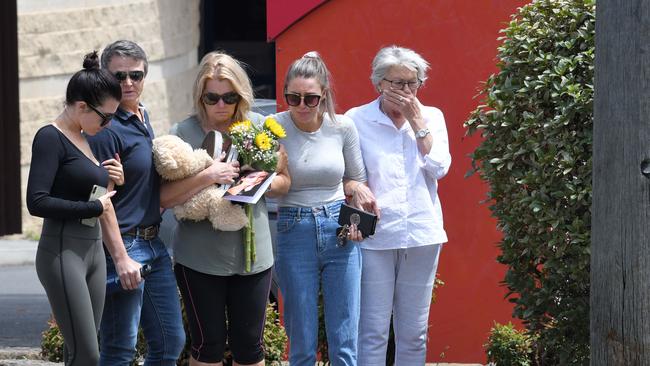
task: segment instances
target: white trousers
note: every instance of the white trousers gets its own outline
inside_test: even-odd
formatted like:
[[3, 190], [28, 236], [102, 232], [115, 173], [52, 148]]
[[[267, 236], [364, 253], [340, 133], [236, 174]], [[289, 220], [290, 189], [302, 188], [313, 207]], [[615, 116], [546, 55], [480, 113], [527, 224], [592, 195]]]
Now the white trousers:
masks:
[[361, 307], [358, 346], [358, 366], [385, 366], [386, 355], [391, 315], [392, 312], [396, 346], [395, 365], [404, 366], [420, 366], [425, 365], [428, 322], [433, 286], [442, 244], [437, 244], [405, 249], [379, 250], [362, 249]]

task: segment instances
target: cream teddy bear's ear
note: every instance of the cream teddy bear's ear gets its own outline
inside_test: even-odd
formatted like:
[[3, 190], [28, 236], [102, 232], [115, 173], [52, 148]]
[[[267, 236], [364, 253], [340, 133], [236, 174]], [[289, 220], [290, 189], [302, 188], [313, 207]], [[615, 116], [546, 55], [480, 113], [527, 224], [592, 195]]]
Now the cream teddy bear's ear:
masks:
[[187, 143], [178, 137], [171, 135], [165, 135], [154, 140], [154, 158], [157, 160], [156, 167], [160, 175], [167, 180], [176, 180], [191, 176], [206, 168], [202, 159], [197, 159], [196, 155], [192, 147]]
[[157, 171], [164, 179], [170, 180], [171, 172], [178, 169], [178, 163], [174, 157], [173, 140], [168, 137], [170, 136], [162, 136], [153, 140], [153, 147], [154, 163]]

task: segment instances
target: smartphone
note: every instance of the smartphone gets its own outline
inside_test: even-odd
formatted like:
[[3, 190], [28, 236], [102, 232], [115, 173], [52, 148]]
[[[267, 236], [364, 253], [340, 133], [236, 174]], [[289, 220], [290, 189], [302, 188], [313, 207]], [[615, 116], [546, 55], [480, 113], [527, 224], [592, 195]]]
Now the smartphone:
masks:
[[[107, 189], [104, 187], [97, 185], [93, 185], [88, 201], [92, 201], [96, 200], [103, 195], [107, 193]], [[91, 227], [95, 227], [97, 223], [97, 217], [93, 217], [91, 218], [87, 218], [79, 220], [81, 224]]]

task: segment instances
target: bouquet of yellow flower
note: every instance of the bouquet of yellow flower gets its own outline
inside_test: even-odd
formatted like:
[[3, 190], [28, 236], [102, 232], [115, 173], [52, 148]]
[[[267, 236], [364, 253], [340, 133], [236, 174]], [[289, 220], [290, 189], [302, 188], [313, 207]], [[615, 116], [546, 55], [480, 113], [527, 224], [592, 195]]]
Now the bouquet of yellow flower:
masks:
[[[287, 136], [282, 126], [273, 117], [267, 117], [262, 126], [257, 126], [248, 120], [236, 122], [230, 126], [228, 135], [232, 142], [232, 146], [236, 148], [238, 152], [238, 158], [243, 167], [248, 166], [256, 170], [275, 171], [277, 164], [277, 151], [279, 144], [278, 140]], [[256, 260], [255, 242], [253, 224], [253, 210], [251, 204], [246, 204], [245, 211], [248, 217], [248, 223], [245, 227], [244, 232], [244, 237], [245, 269], [247, 273], [251, 270], [251, 264]]]

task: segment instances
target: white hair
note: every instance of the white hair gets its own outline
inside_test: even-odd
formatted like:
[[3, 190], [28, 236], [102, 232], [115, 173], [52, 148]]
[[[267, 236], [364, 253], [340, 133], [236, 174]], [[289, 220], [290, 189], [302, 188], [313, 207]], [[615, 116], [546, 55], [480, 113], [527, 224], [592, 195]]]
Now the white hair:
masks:
[[409, 69], [417, 72], [417, 78], [423, 83], [427, 78], [426, 73], [429, 68], [429, 63], [425, 60], [419, 54], [412, 50], [407, 48], [392, 45], [379, 50], [372, 63], [372, 72], [370, 78], [374, 86], [377, 86], [384, 78], [389, 69], [394, 66], [403, 66]]

